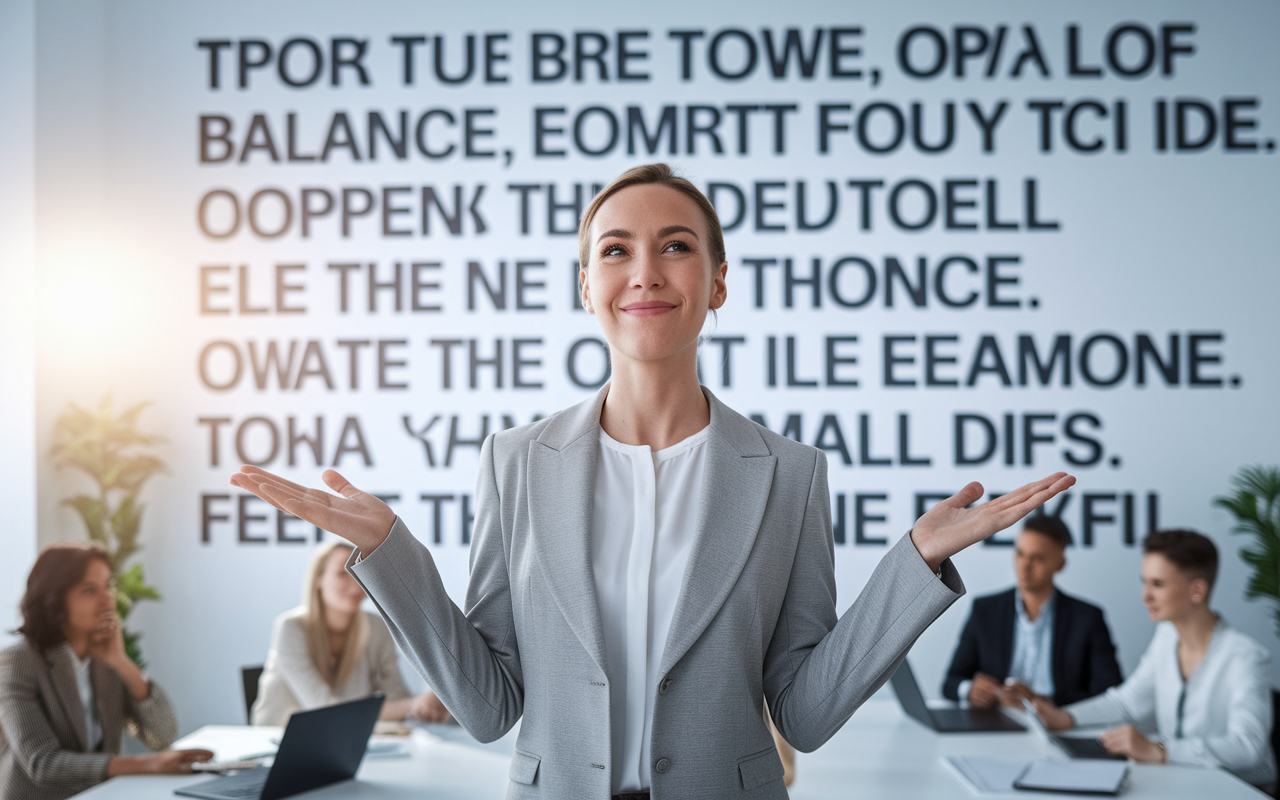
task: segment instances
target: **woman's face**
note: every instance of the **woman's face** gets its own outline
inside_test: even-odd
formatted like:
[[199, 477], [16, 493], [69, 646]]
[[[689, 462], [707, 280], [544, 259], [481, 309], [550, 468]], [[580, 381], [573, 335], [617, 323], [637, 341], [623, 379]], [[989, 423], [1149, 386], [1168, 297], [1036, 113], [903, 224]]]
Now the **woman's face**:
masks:
[[642, 184], [625, 188], [610, 197], [598, 210], [591, 224], [589, 265], [582, 272], [584, 308], [597, 317], [615, 360], [662, 361], [695, 346], [709, 309], [720, 308], [726, 297], [725, 276], [727, 265], [711, 263], [704, 215], [693, 200], [678, 190], [658, 184]]
[[94, 559], [89, 564], [83, 577], [65, 595], [66, 620], [63, 627], [63, 633], [67, 640], [89, 635], [110, 627], [115, 621], [115, 588], [110, 569], [102, 560]]
[[1207, 601], [1207, 582], [1200, 578], [1192, 579], [1167, 558], [1157, 552], [1144, 555], [1141, 570], [1143, 585], [1142, 600], [1152, 621], [1169, 621], [1183, 618], [1197, 606]]
[[320, 580], [320, 593], [325, 607], [337, 611], [352, 612], [358, 609], [365, 597], [365, 593], [357, 582], [346, 571], [344, 567], [351, 552], [343, 548], [338, 548], [331, 552], [326, 559]]

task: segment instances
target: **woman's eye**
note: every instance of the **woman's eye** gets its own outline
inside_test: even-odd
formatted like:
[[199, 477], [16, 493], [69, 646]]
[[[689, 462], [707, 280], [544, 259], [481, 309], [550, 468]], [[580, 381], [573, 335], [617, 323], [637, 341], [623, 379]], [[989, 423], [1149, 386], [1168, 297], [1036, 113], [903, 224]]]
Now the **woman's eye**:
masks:
[[674, 250], [677, 251], [688, 251], [690, 248], [685, 242], [677, 240], [670, 243], [664, 249], [668, 251]]
[[609, 245], [602, 251], [601, 255], [606, 257], [624, 254], [625, 250], [619, 245]]

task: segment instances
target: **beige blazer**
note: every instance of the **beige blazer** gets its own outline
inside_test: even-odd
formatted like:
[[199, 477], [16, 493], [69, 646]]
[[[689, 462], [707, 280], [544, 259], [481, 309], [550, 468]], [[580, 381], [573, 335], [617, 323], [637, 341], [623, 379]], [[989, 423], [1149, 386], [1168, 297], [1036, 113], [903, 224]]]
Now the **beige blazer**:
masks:
[[[787, 798], [783, 770], [763, 713], [765, 698], [781, 734], [799, 750], [810, 751], [824, 743], [889, 676], [924, 629], [964, 591], [949, 560], [935, 576], [906, 536], [885, 554], [857, 601], [838, 618], [826, 454], [768, 431], [731, 410], [706, 391], [712, 417], [697, 535], [662, 655], [650, 744], [651, 791], [654, 799]], [[610, 711], [603, 630], [592, 577], [590, 539], [603, 390], [593, 398], [538, 422], [489, 436], [482, 448], [465, 612], [447, 596], [429, 552], [398, 519], [386, 541], [366, 557], [354, 553], [348, 567], [383, 613], [396, 640], [459, 722], [481, 741], [495, 739], [524, 717], [509, 774], [508, 798], [607, 800], [611, 793]]]
[[306, 610], [300, 607], [281, 614], [274, 623], [271, 644], [259, 684], [259, 693], [251, 714], [251, 724], [284, 726], [295, 711], [306, 710], [364, 697], [378, 691], [384, 692], [388, 701], [410, 696], [400, 673], [395, 645], [382, 619], [376, 614], [361, 611], [367, 615], [368, 641], [354, 671], [346, 684], [335, 689], [326, 682], [311, 660], [304, 624]]
[[91, 663], [91, 681], [103, 738], [96, 752], [86, 752], [85, 714], [77, 688], [72, 656], [66, 647], [58, 646], [40, 653], [25, 640], [0, 653], [0, 797], [4, 800], [60, 800], [85, 790], [105, 780], [109, 761], [119, 752], [124, 727], [143, 744], [157, 751], [167, 747], [178, 737], [177, 721], [167, 696], [154, 681], [150, 683], [150, 695], [142, 702], [135, 701], [117, 672], [95, 659]]

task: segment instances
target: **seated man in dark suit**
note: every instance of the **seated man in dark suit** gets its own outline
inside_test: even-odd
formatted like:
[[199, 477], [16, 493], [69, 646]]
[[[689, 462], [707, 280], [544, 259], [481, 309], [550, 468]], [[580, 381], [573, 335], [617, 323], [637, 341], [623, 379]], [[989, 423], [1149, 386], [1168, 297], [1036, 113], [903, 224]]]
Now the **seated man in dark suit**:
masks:
[[1015, 544], [1016, 588], [976, 599], [943, 684], [943, 695], [950, 700], [963, 700], [975, 708], [994, 708], [998, 703], [1018, 708], [1022, 698], [1045, 697], [1060, 705], [1091, 697], [1123, 682], [1112, 640], [1101, 609], [1055, 589], [1054, 575], [1066, 566], [1065, 550], [1071, 536], [1061, 519], [1040, 515], [1027, 518]]

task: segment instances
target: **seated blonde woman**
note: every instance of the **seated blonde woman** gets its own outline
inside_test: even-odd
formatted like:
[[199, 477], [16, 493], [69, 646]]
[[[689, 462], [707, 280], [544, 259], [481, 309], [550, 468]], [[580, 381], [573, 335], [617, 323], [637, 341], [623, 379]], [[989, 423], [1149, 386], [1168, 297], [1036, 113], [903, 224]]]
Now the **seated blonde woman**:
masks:
[[384, 622], [378, 615], [360, 609], [366, 594], [343, 568], [353, 548], [343, 542], [320, 548], [313, 557], [307, 575], [302, 606], [281, 614], [275, 621], [270, 648], [259, 686], [259, 693], [251, 711], [251, 722], [256, 725], [285, 725], [294, 711], [307, 710], [383, 692], [387, 697], [379, 718], [383, 720], [400, 720], [409, 716], [423, 721], [440, 722], [449, 720], [449, 713], [431, 691], [411, 697], [399, 671], [396, 648]]

